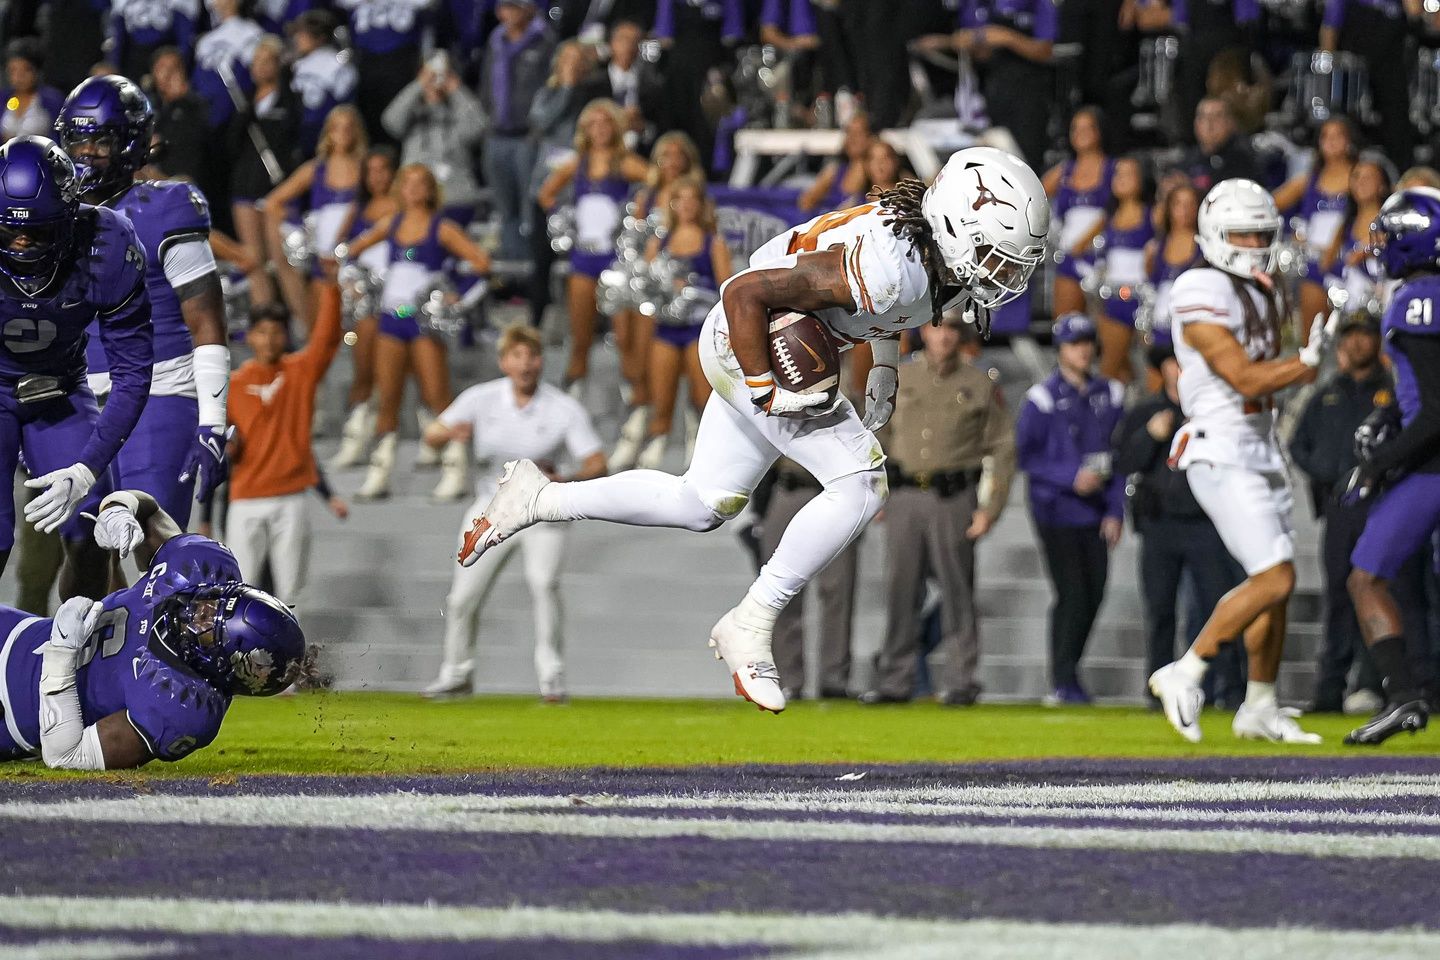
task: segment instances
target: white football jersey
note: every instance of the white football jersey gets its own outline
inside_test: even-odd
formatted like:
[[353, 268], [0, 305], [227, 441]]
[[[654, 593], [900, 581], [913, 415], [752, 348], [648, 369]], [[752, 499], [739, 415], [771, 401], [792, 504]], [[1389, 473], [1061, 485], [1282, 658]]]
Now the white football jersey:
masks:
[[[1277, 357], [1280, 348], [1276, 336], [1256, 336], [1246, 332], [1245, 310], [1229, 274], [1213, 268], [1201, 267], [1186, 271], [1175, 282], [1170, 295], [1169, 312], [1175, 353], [1182, 370], [1178, 385], [1182, 407], [1190, 423], [1177, 434], [1175, 452], [1181, 468], [1196, 460], [1260, 470], [1280, 470], [1284, 466], [1274, 434], [1273, 403], [1269, 397], [1249, 401], [1210, 368], [1202, 355], [1185, 341], [1185, 327], [1200, 323], [1221, 325], [1230, 331], [1253, 362]], [[1241, 286], [1263, 318], [1266, 312], [1265, 295], [1252, 284]]]
[[890, 338], [903, 329], [918, 327], [930, 321], [933, 313], [927, 275], [919, 256], [910, 243], [898, 237], [885, 222], [891, 215], [874, 202], [821, 215], [766, 242], [749, 259], [751, 269], [773, 267], [791, 255], [842, 246], [846, 277], [856, 309], [853, 315], [838, 307], [819, 310], [817, 315], [845, 349], [857, 342]]

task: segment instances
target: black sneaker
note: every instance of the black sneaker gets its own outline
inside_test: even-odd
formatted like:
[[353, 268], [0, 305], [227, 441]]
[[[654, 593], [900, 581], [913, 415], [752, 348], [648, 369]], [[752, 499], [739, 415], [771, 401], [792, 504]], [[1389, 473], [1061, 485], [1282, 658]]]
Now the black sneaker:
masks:
[[861, 694], [857, 699], [861, 704], [872, 705], [908, 703], [911, 699], [907, 696], [890, 694], [879, 690], [869, 690]]
[[1389, 704], [1364, 725], [1354, 730], [1343, 739], [1346, 745], [1377, 745], [1405, 730], [1413, 734], [1428, 727], [1429, 708], [1424, 700], [1417, 699], [1397, 704]]
[[940, 705], [968, 707], [975, 705], [982, 690], [980, 684], [972, 684], [966, 687], [945, 691], [936, 696], [936, 700]]

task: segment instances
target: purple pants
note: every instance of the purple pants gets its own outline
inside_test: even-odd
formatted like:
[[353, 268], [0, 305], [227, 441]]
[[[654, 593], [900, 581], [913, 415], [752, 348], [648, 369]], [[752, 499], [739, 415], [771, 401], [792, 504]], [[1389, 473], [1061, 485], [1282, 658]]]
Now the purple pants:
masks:
[[[39, 403], [22, 405], [14, 398], [12, 388], [0, 386], [0, 477], [13, 477], [22, 451], [30, 476], [35, 477], [72, 465], [90, 438], [99, 414], [97, 403], [88, 386], [82, 384], [67, 396]], [[59, 531], [64, 540], [75, 541], [89, 537], [93, 523], [81, 517], [81, 512], [95, 513], [99, 501], [112, 490], [107, 471], [102, 471], [90, 493]], [[14, 547], [16, 514], [14, 499], [4, 495], [0, 500], [0, 550], [9, 551]]]
[[193, 502], [195, 478], [182, 484], [179, 480], [196, 435], [198, 423], [198, 401], [193, 398], [174, 396], [151, 396], [134, 430], [111, 465], [110, 472], [114, 489], [137, 489], [150, 494], [183, 530], [187, 528]]
[[1364, 529], [1351, 555], [1352, 565], [1382, 579], [1394, 581], [1402, 567], [1416, 552], [1429, 543], [1440, 522], [1440, 473], [1418, 473], [1409, 475], [1383, 494], [1369, 512]]

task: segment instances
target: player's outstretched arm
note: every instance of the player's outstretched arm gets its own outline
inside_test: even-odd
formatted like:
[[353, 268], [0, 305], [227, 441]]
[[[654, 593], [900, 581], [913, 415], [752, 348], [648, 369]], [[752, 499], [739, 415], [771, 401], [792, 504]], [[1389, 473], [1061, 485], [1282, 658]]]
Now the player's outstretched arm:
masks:
[[98, 511], [95, 528], [96, 542], [100, 547], [117, 552], [123, 558], [133, 552], [140, 569], [148, 569], [159, 550], [167, 541], [184, 532], [152, 496], [140, 490], [126, 490], [113, 492], [103, 500]]
[[1200, 353], [1211, 370], [1247, 400], [1259, 400], [1294, 384], [1312, 382], [1316, 375], [1316, 368], [1307, 363], [1298, 355], [1274, 360], [1252, 361], [1229, 329], [1219, 324], [1205, 323], [1186, 323], [1182, 332], [1185, 342]]

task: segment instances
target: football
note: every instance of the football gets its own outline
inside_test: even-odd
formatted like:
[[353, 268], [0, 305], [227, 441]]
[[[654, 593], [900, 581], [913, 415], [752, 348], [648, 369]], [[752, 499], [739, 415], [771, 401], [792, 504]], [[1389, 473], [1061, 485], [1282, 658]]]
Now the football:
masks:
[[840, 380], [840, 361], [835, 342], [821, 321], [814, 314], [792, 311], [776, 311], [771, 314], [769, 328], [771, 367], [778, 386], [798, 394], [826, 393], [828, 403], [838, 395]]

